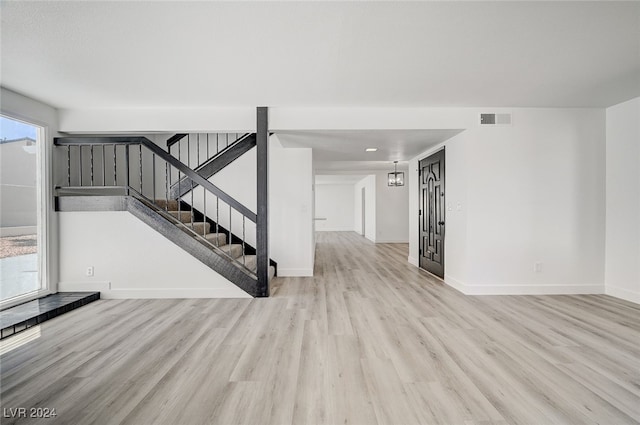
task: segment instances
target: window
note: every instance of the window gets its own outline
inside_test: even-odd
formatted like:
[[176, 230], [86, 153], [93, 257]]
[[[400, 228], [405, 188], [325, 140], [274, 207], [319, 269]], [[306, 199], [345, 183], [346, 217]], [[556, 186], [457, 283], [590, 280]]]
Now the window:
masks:
[[43, 128], [0, 115], [0, 303], [2, 307], [31, 299], [40, 295], [47, 289], [44, 235], [45, 211], [43, 205], [41, 181], [42, 171], [42, 152]]

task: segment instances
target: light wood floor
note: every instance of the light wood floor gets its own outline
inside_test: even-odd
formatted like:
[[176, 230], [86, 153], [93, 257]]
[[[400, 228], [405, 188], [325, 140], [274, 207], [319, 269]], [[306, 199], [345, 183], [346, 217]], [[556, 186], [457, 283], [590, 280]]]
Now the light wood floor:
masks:
[[[1, 356], [1, 407], [55, 407], [57, 423], [80, 424], [393, 424], [623, 424], [640, 422], [640, 306], [605, 296], [464, 296], [407, 264], [407, 246], [400, 244], [375, 245], [352, 233], [322, 233], [318, 235], [316, 278], [278, 278], [273, 298], [246, 300], [102, 300], [43, 324], [40, 338]], [[32, 423], [51, 422], [33, 418]]]

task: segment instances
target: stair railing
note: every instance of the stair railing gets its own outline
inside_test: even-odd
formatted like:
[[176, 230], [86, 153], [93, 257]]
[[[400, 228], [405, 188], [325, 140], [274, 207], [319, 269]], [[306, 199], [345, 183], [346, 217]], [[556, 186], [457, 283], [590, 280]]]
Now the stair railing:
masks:
[[248, 135], [248, 133], [178, 133], [171, 137], [167, 141], [167, 149], [169, 153], [191, 168], [195, 170], [216, 156], [228, 149]]
[[[135, 197], [205, 245], [235, 264], [255, 279], [262, 272], [258, 261], [255, 269], [246, 262], [245, 248], [249, 244], [256, 245], [257, 233], [257, 217], [255, 213], [184, 163], [145, 137], [114, 137], [64, 137], [54, 139], [54, 145], [66, 151], [66, 179], [56, 187], [58, 196], [73, 195], [100, 196], [126, 195]], [[194, 189], [187, 194], [174, 199], [170, 196], [172, 183], [186, 179]], [[241, 240], [242, 256], [237, 258], [232, 255], [231, 243], [234, 236]], [[197, 205], [202, 212], [202, 231], [196, 231], [194, 211]], [[224, 249], [218, 238], [221, 232], [227, 234], [229, 247]], [[177, 201], [177, 218], [170, 213], [170, 201]], [[183, 214], [190, 214], [190, 226], [183, 222]], [[207, 231], [206, 218], [211, 219], [215, 224]], [[213, 241], [206, 237], [210, 233], [215, 233]], [[190, 210], [183, 210], [185, 204], [189, 204]]]
[[[214, 174], [234, 161], [255, 145], [256, 137], [255, 133], [244, 133], [238, 137], [238, 133], [224, 134], [189, 134], [183, 133], [172, 136], [167, 142], [168, 152], [184, 163], [186, 155], [187, 165], [197, 163], [197, 167], [191, 167], [207, 180]], [[172, 182], [169, 196], [176, 197], [185, 195], [192, 190], [191, 183], [186, 177]], [[209, 157], [202, 159], [200, 153], [201, 148]]]

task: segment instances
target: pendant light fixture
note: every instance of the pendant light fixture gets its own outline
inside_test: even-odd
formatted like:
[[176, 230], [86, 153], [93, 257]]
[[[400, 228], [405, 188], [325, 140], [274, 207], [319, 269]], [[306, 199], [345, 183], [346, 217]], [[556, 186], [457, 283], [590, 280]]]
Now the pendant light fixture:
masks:
[[398, 172], [397, 169], [397, 165], [398, 161], [394, 161], [394, 172], [388, 173], [388, 186], [404, 186], [404, 172]]

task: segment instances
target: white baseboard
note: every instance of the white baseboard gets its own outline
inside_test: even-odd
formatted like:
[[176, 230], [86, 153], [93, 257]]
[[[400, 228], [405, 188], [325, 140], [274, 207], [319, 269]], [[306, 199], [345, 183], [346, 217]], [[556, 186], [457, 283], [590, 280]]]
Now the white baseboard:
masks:
[[58, 283], [58, 291], [63, 292], [83, 292], [98, 291], [102, 292], [111, 290], [111, 283], [107, 281], [96, 281], [66, 282], [62, 281]]
[[387, 243], [391, 244], [396, 243], [403, 243], [405, 244], [409, 243], [408, 240], [381, 239], [376, 239], [376, 243]]
[[350, 228], [348, 227], [344, 228], [316, 228], [315, 230], [318, 232], [350, 232], [354, 231]]
[[589, 285], [578, 284], [574, 285], [568, 284], [553, 284], [533, 285], [529, 284], [517, 285], [473, 285], [465, 283], [448, 275], [445, 275], [445, 283], [466, 295], [557, 295], [580, 294], [604, 294], [604, 286], [599, 284]]
[[419, 264], [417, 259], [410, 256], [408, 258], [408, 262], [413, 265], [417, 267], [419, 267]]
[[101, 291], [101, 298], [106, 299], [175, 299], [198, 298], [250, 298], [251, 296], [238, 288], [226, 289], [228, 288], [153, 288], [134, 288], [130, 289], [114, 289], [106, 291]]
[[605, 285], [605, 294], [628, 301], [635, 303], [640, 304], [640, 293], [631, 291], [626, 289], [617, 287], [610, 285]]
[[237, 287], [227, 288], [150, 288], [112, 289], [110, 282], [59, 282], [59, 291], [76, 292], [84, 292], [99, 291], [102, 299], [171, 299], [194, 298], [232, 298], [249, 297], [251, 296]]
[[313, 268], [278, 268], [278, 277], [313, 277]]

